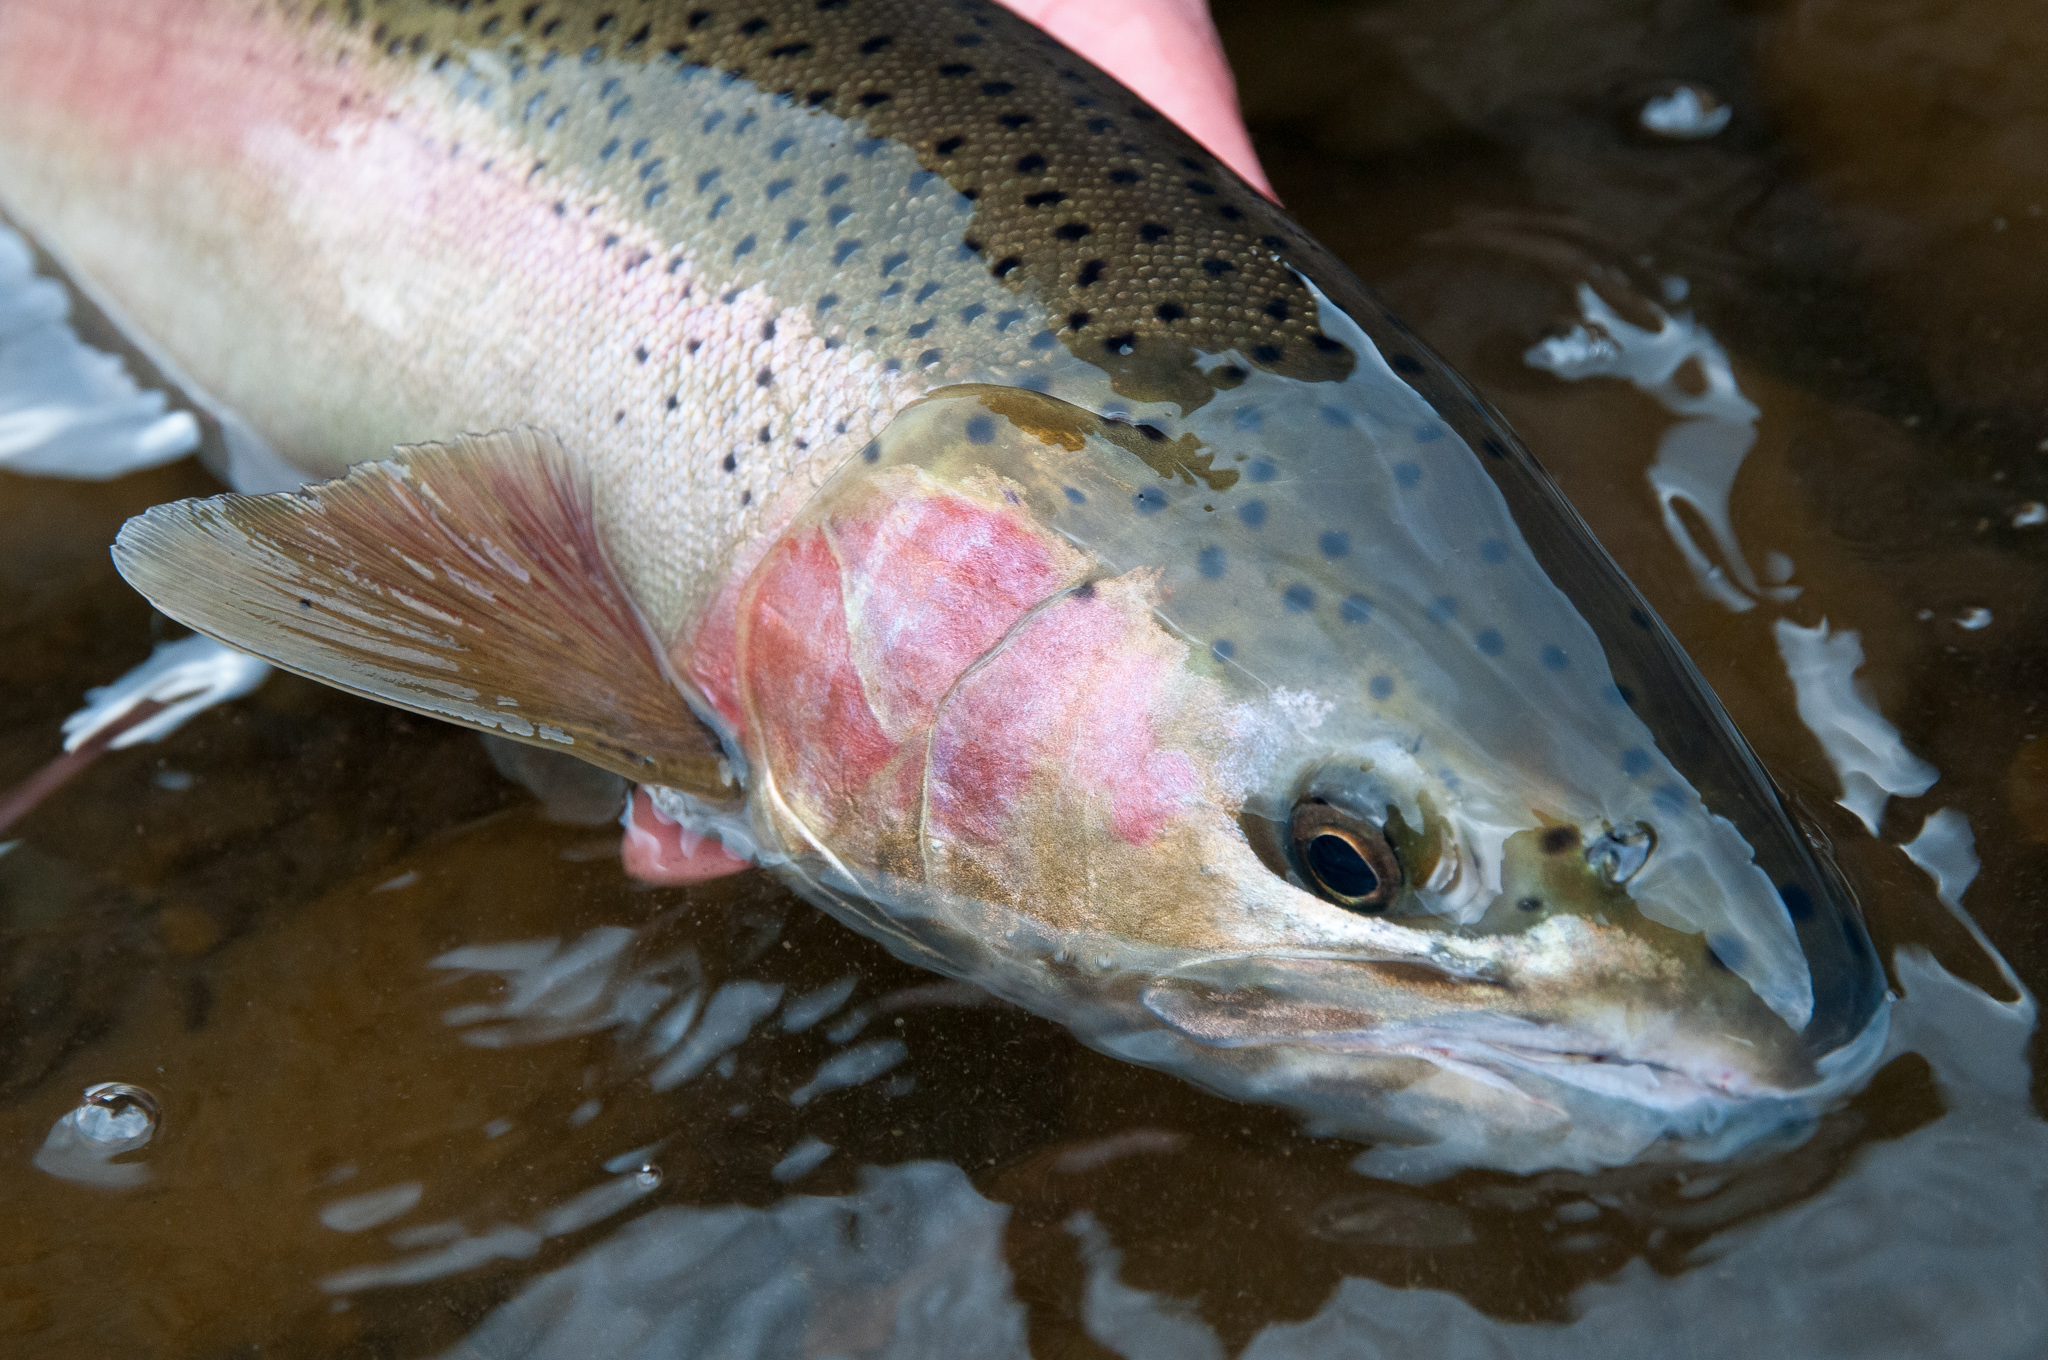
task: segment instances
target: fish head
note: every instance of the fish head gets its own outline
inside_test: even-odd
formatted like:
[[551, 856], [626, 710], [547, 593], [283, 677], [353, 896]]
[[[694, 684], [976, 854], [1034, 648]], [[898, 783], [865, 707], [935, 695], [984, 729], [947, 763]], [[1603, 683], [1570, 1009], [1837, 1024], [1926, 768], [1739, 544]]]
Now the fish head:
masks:
[[1505, 479], [1359, 336], [1360, 369], [1349, 382], [1303, 384], [1255, 371], [1193, 414], [1106, 410], [1017, 386], [958, 385], [911, 405], [817, 495], [751, 574], [736, 612], [735, 704], [763, 835], [813, 896], [912, 958], [970, 978], [1068, 1024], [1092, 1044], [1239, 1096], [1293, 1104], [1330, 1131], [1442, 1139], [1454, 1123], [1493, 1130], [1479, 1160], [1510, 1167], [1623, 1161], [1653, 1142], [1725, 1148], [1860, 1077], [1883, 1035], [1883, 977], [1842, 884], [1799, 831], [1695, 670], [1533, 465]]

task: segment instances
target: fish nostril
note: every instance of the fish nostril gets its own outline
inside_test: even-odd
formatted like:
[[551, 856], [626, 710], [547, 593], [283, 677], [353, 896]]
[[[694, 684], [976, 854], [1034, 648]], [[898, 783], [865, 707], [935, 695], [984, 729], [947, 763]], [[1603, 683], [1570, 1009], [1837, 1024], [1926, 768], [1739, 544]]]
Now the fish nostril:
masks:
[[1619, 886], [1628, 882], [1643, 868], [1656, 846], [1655, 832], [1648, 824], [1638, 822], [1624, 827], [1611, 828], [1588, 845], [1585, 852], [1587, 863], [1608, 883]]

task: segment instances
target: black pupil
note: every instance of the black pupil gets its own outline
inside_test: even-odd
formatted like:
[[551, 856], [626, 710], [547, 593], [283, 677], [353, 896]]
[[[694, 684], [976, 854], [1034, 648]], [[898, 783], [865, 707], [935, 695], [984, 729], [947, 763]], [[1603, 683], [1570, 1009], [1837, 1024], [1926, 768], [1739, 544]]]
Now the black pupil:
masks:
[[1369, 863], [1350, 842], [1341, 836], [1326, 833], [1314, 837], [1306, 848], [1307, 865], [1324, 887], [1339, 897], [1358, 899], [1370, 896], [1379, 887], [1379, 878]]

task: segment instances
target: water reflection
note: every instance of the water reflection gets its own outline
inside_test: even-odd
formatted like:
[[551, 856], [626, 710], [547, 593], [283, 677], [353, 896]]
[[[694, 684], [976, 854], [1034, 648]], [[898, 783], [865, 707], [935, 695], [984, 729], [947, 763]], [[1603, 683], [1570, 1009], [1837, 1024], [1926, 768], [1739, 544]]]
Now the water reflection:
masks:
[[[1815, 1358], [1897, 1352], [1902, 1336], [1916, 1355], [1948, 1354], [1938, 1320], [1959, 1304], [1982, 1306], [1959, 1353], [2019, 1355], [2048, 1340], [2047, 1131], [2028, 1106], [2029, 1075], [2022, 1051], [2035, 1023], [2032, 998], [1997, 1003], [1915, 949], [1896, 960], [1905, 993], [1893, 1050], [1924, 1055], [1948, 1113], [1902, 1140], [1867, 1148], [1825, 1198], [1725, 1231], [1691, 1252], [1676, 1278], [1639, 1261], [1574, 1295], [1570, 1327], [1516, 1325], [1489, 1317], [1452, 1294], [1350, 1277], [1310, 1319], [1264, 1327], [1240, 1353], [1251, 1360], [1367, 1355], [1530, 1357], [1638, 1354], [1642, 1339], [1681, 1329], [1697, 1354], [1727, 1354], [1744, 1345]], [[787, 1199], [770, 1208], [663, 1209], [529, 1285], [449, 1354], [498, 1360], [604, 1353], [663, 1357], [960, 1354], [1023, 1355], [1023, 1311], [999, 1232], [1008, 1214], [951, 1165], [929, 1162], [862, 1170], [860, 1190], [844, 1197]], [[1084, 1209], [1062, 1222], [1086, 1275], [1076, 1300], [1080, 1324], [1094, 1342], [1129, 1360], [1230, 1354], [1190, 1300], [1127, 1283], [1114, 1232]], [[1384, 1192], [1354, 1191], [1316, 1209], [1317, 1237], [1415, 1251], [1470, 1246], [1476, 1234], [1465, 1212]], [[1559, 1250], [1575, 1250], [1573, 1236], [1619, 1207], [1610, 1192], [1558, 1203]], [[1718, 1192], [1730, 1178], [1708, 1175], [1686, 1196], [1696, 1203]]]

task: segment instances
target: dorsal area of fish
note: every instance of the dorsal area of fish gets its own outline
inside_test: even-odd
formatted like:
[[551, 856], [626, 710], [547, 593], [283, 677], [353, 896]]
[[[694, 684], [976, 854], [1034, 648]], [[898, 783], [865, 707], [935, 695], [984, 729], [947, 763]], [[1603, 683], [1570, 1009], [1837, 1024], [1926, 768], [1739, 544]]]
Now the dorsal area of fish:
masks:
[[909, 400], [948, 383], [995, 379], [1101, 403], [1190, 410], [1244, 375], [1242, 365], [1204, 373], [1191, 357], [1235, 352], [1246, 365], [1307, 379], [1343, 377], [1355, 356], [1321, 332], [1297, 268], [1323, 273], [1325, 257], [1263, 199], [1118, 84], [992, 3], [802, 0], [747, 4], [273, 4], [186, 0], [141, 7], [82, 0], [0, 13], [0, 202], [92, 283], [202, 391], [235, 410], [293, 466], [321, 476], [398, 443], [526, 422], [591, 452], [604, 524], [622, 573], [659, 629], [672, 635], [728, 571], [735, 546], [756, 537]]

